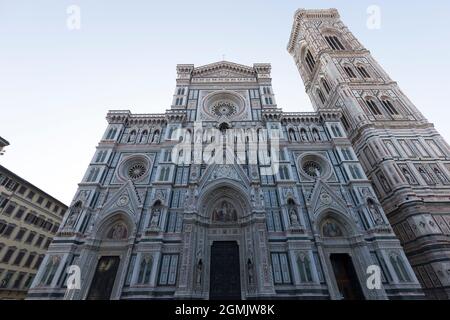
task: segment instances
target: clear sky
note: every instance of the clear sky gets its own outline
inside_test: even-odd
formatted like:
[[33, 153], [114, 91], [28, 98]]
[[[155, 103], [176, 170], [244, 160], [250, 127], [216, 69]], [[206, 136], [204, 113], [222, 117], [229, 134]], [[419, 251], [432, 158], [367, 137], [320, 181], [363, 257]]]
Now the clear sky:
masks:
[[[221, 60], [224, 54], [226, 60], [248, 65], [258, 62], [272, 63], [273, 86], [278, 105], [286, 111], [311, 111], [312, 107], [292, 59], [286, 50], [295, 10], [299, 8], [338, 8], [343, 20], [431, 122], [435, 124], [446, 140], [450, 141], [450, 114], [448, 103], [450, 64], [449, 54], [450, 44], [450, 2], [441, 0], [416, 1], [338, 0], [333, 1], [301, 0], [189, 0], [141, 1], [67, 0], [0, 0], [0, 135], [11, 143], [4, 156], [0, 156], [1, 164], [65, 203], [69, 204], [83, 175], [107, 124], [105, 118], [108, 109], [128, 109], [137, 113], [159, 113], [169, 108], [174, 90], [176, 73], [175, 68], [177, 63], [191, 63], [197, 66]], [[81, 9], [81, 30], [71, 30], [67, 26], [67, 7], [75, 4]], [[377, 4], [381, 10], [381, 29], [375, 30], [367, 28], [367, 7]]]

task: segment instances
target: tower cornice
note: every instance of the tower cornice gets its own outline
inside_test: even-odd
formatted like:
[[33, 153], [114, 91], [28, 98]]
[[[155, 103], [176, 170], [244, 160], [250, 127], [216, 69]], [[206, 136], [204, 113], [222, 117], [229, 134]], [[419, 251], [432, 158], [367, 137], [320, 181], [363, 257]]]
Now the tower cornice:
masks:
[[328, 9], [315, 9], [311, 10], [302, 8], [296, 11], [294, 15], [294, 21], [292, 27], [291, 33], [287, 48], [288, 52], [292, 53], [300, 33], [301, 21], [308, 19], [322, 19], [320, 20], [329, 19], [339, 19], [340, 17], [338, 10], [334, 8]]

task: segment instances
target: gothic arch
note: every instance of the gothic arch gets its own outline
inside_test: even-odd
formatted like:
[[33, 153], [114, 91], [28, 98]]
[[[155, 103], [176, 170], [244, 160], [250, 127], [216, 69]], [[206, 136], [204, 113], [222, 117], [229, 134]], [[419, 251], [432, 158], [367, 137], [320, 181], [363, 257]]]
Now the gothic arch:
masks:
[[355, 222], [351, 220], [348, 216], [341, 212], [335, 209], [331, 208], [324, 208], [317, 216], [315, 226], [317, 232], [323, 237], [323, 232], [322, 228], [327, 221], [335, 221], [338, 227], [341, 227], [342, 235], [336, 237], [341, 237], [345, 238], [353, 236], [358, 234], [358, 227]]
[[124, 211], [118, 211], [114, 213], [106, 216], [95, 224], [94, 228], [93, 233], [98, 240], [106, 240], [112, 238], [108, 235], [114, 227], [120, 224], [126, 228], [126, 237], [123, 237], [119, 240], [126, 240], [134, 234], [135, 228], [135, 224], [129, 213], [127, 213]]
[[351, 46], [346, 38], [345, 34], [339, 30], [335, 28], [333, 28], [329, 26], [325, 26], [320, 29], [320, 33], [321, 33], [323, 37], [325, 42], [326, 42], [325, 37], [328, 36], [335, 36], [339, 39], [346, 50], [350, 50], [351, 48]]
[[239, 184], [225, 179], [220, 179], [205, 187], [202, 191], [198, 201], [200, 205], [199, 210], [199, 215], [211, 221], [211, 215], [215, 205], [221, 201], [226, 201], [232, 204], [237, 213], [237, 221], [244, 216], [250, 214], [251, 210], [251, 206], [247, 194], [247, 190]]

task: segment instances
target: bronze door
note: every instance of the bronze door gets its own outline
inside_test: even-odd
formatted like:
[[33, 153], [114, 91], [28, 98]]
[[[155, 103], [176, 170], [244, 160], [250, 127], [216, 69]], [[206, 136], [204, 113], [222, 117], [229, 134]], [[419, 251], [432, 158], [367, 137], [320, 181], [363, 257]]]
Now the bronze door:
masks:
[[363, 300], [365, 299], [351, 258], [348, 254], [331, 254], [330, 258], [333, 269], [338, 287], [339, 290], [345, 300]]
[[241, 300], [240, 268], [239, 263], [239, 248], [237, 242], [214, 242], [211, 248], [210, 281], [210, 293], [209, 298], [212, 300]]
[[109, 300], [111, 296], [120, 260], [118, 256], [105, 256], [100, 258], [98, 262], [94, 276], [87, 299], [90, 300]]

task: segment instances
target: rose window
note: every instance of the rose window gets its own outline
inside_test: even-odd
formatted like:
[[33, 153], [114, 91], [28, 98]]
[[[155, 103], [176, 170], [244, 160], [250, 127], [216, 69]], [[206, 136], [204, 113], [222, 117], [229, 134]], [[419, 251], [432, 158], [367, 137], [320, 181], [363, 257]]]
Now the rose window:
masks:
[[212, 108], [212, 113], [217, 116], [220, 117], [230, 117], [236, 114], [237, 110], [236, 106], [233, 103], [225, 101], [223, 101], [216, 103]]
[[322, 172], [322, 168], [321, 167], [317, 162], [313, 161], [308, 161], [304, 163], [302, 168], [304, 172], [308, 175], [312, 177], [316, 177], [320, 176]]
[[128, 175], [132, 180], [136, 180], [140, 178], [146, 173], [147, 169], [144, 163], [138, 162], [140, 163], [136, 163], [130, 166], [128, 170]]

